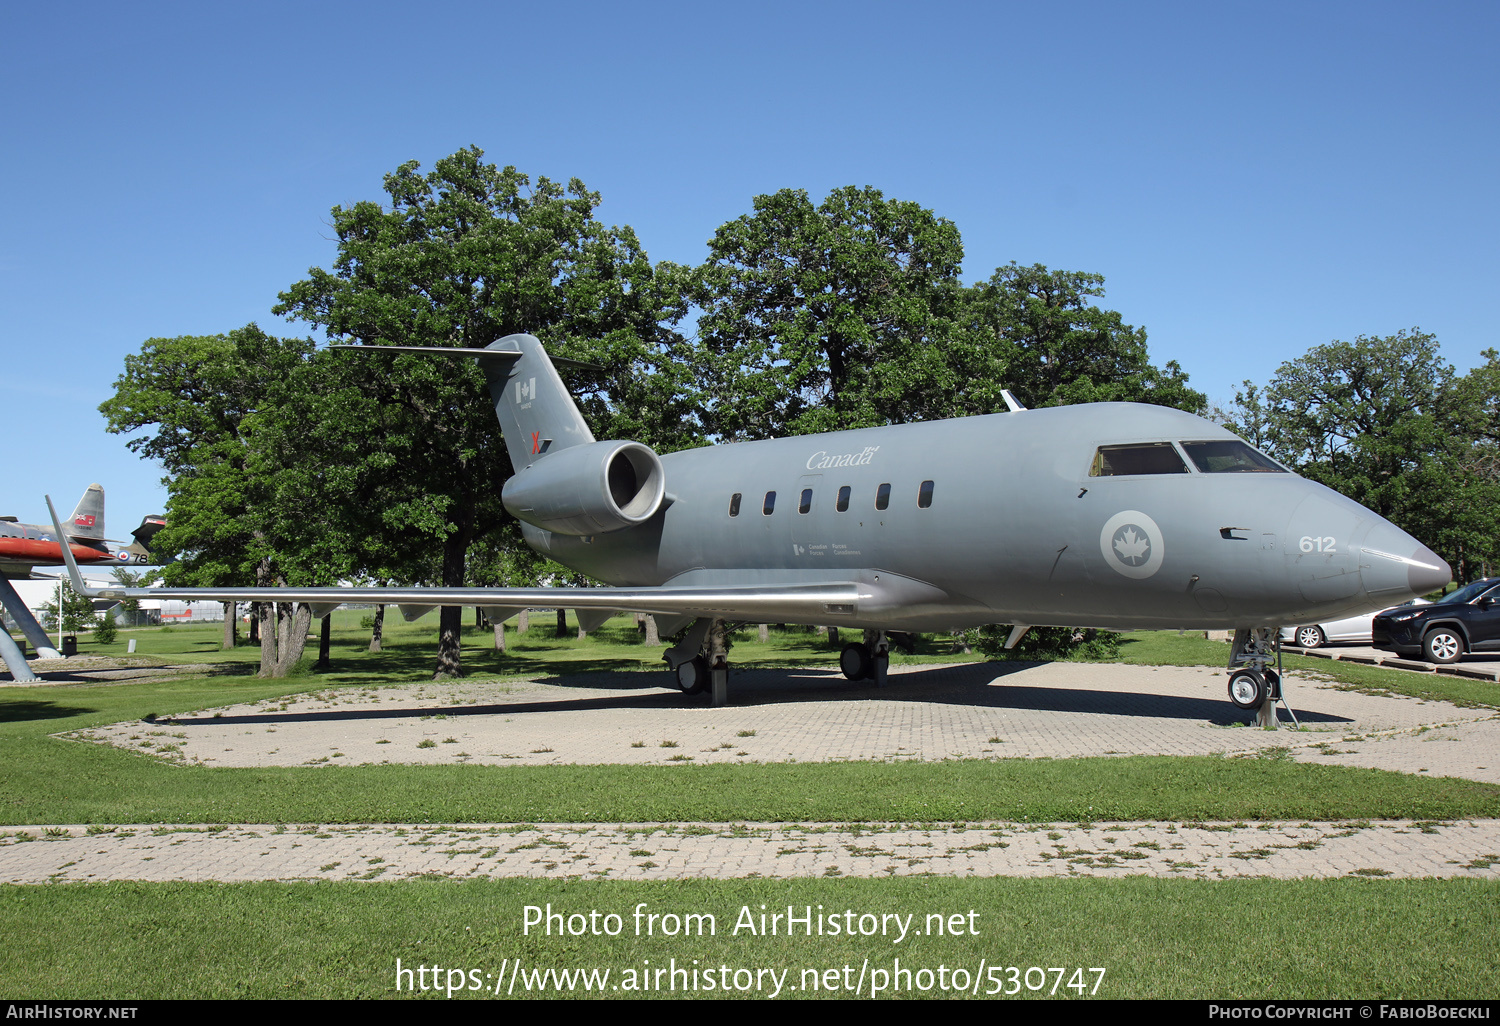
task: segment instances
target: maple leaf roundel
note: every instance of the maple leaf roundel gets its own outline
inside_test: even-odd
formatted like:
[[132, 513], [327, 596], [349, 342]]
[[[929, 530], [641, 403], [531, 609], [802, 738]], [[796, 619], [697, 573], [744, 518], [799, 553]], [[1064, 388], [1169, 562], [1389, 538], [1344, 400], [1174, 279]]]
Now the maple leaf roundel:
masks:
[[1100, 546], [1105, 562], [1117, 572], [1134, 579], [1145, 579], [1155, 574], [1160, 567], [1164, 556], [1164, 546], [1160, 529], [1153, 519], [1141, 511], [1127, 510], [1114, 515], [1105, 523], [1100, 536]]

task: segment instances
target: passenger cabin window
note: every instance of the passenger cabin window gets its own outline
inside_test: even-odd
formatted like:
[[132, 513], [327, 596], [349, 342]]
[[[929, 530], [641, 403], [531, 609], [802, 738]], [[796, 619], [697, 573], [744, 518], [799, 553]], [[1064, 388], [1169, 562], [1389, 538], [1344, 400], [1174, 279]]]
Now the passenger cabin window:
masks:
[[934, 485], [934, 481], [930, 480], [926, 480], [921, 483], [919, 490], [919, 497], [918, 502], [919, 508], [929, 508], [932, 503]]
[[729, 512], [729, 517], [736, 517], [739, 515], [742, 493], [734, 493], [730, 501]]
[[807, 514], [810, 510], [812, 503], [813, 491], [810, 487], [801, 491], [798, 509], [799, 514]]
[[1201, 473], [1238, 473], [1245, 472], [1268, 473], [1282, 473], [1286, 470], [1242, 440], [1187, 441], [1180, 444]]
[[840, 512], [844, 512], [848, 510], [851, 494], [851, 487], [846, 485], [840, 488], [837, 496], [836, 509]]
[[1170, 442], [1112, 446], [1101, 446], [1097, 451], [1090, 472], [1091, 477], [1188, 473], [1189, 469]]
[[890, 483], [883, 483], [878, 487], [875, 506], [877, 510], [884, 510], [888, 508], [891, 489]]
[[776, 496], [776, 491], [768, 491], [765, 495], [763, 506], [763, 515], [772, 515], [774, 508]]

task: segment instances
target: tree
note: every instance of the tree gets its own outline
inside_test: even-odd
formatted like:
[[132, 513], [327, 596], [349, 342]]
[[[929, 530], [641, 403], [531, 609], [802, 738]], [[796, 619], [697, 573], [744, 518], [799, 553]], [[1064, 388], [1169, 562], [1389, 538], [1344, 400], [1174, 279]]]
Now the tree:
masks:
[[[285, 504], [287, 456], [284, 443], [293, 431], [276, 417], [307, 384], [313, 344], [310, 340], [274, 338], [252, 324], [223, 335], [149, 339], [138, 354], [127, 356], [113, 396], [99, 406], [113, 434], [153, 429], [126, 442], [130, 449], [164, 467], [169, 494], [167, 525], [152, 540], [157, 554], [180, 557], [162, 568], [161, 578], [169, 587], [332, 583], [326, 574], [314, 573], [303, 549], [315, 521], [289, 514]], [[297, 664], [305, 638], [292, 611], [262, 604], [262, 675], [283, 677]], [[281, 628], [265, 629], [272, 615]]]
[[1437, 338], [1416, 328], [1384, 337], [1359, 336], [1352, 342], [1335, 341], [1315, 347], [1299, 360], [1284, 363], [1263, 391], [1246, 382], [1230, 425], [1304, 476], [1330, 486], [1422, 539], [1452, 565], [1464, 580], [1476, 556], [1493, 560], [1497, 482], [1483, 473], [1486, 438], [1495, 428], [1495, 400], [1482, 400], [1494, 383], [1485, 367], [1461, 381], [1440, 354]]
[[951, 392], [956, 385], [944, 353], [957, 305], [962, 244], [956, 226], [914, 203], [885, 199], [878, 189], [838, 188], [815, 208], [805, 191], [788, 189], [754, 198], [754, 213], [723, 225], [710, 242], [710, 259], [694, 273], [693, 299], [702, 309], [696, 358], [704, 422], [711, 433], [725, 439], [762, 438], [927, 419], [924, 399]]
[[[91, 601], [75, 591], [69, 581], [61, 579], [62, 631], [66, 633], [75, 633], [96, 628], [97, 621]], [[44, 603], [40, 608], [41, 614], [40, 620], [42, 627], [49, 632], [58, 630], [59, 603], [55, 600]]]
[[[276, 311], [324, 328], [329, 337], [375, 346], [393, 344], [479, 348], [517, 331], [540, 335], [555, 354], [600, 364], [606, 369], [575, 380], [586, 414], [604, 438], [615, 431], [669, 448], [693, 422], [676, 390], [687, 372], [670, 358], [676, 337], [666, 326], [682, 313], [679, 271], [654, 268], [630, 228], [607, 228], [593, 217], [600, 198], [575, 178], [566, 187], [482, 162], [482, 151], [471, 147], [438, 161], [426, 176], [410, 161], [385, 178], [388, 206], [366, 201], [331, 211], [340, 250], [332, 272], [316, 268], [281, 295]], [[470, 545], [508, 522], [498, 494], [512, 471], [482, 379], [471, 363], [400, 354], [389, 359], [337, 351], [318, 355], [322, 386], [304, 412], [303, 430], [315, 433], [325, 454], [316, 488], [310, 480], [304, 492], [344, 497], [325, 515], [343, 517], [345, 534], [381, 539], [379, 562], [359, 568], [371, 577], [407, 578], [439, 546], [440, 584], [463, 586]], [[460, 609], [443, 608], [436, 676], [456, 675], [460, 668]]]
[[971, 338], [961, 351], [974, 365], [965, 368], [961, 378], [981, 384], [965, 413], [991, 412], [997, 406], [982, 386], [1009, 388], [1023, 404], [1031, 408], [1103, 401], [1142, 402], [1201, 412], [1205, 405], [1205, 396], [1187, 387], [1187, 376], [1174, 360], [1160, 370], [1149, 362], [1145, 329], [1126, 325], [1121, 314], [1090, 305], [1087, 300], [1104, 296], [1103, 275], [1082, 272], [1052, 271], [1039, 264], [1024, 268], [1013, 262], [967, 292], [965, 324]]

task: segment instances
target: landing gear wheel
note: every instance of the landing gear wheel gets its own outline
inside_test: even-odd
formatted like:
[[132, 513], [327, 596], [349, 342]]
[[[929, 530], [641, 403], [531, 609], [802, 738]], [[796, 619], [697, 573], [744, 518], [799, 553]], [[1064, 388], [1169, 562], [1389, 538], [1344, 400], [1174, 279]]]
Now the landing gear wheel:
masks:
[[1449, 628], [1436, 628], [1425, 635], [1423, 641], [1423, 651], [1426, 658], [1433, 663], [1446, 664], [1457, 662], [1462, 656], [1464, 649], [1463, 641], [1458, 632]]
[[843, 648], [840, 658], [840, 669], [848, 680], [855, 681], [870, 679], [873, 671], [873, 659], [868, 648], [863, 643], [851, 643]]
[[1315, 625], [1299, 627], [1296, 632], [1297, 644], [1301, 647], [1311, 649], [1320, 647], [1326, 643], [1327, 639], [1325, 634], [1321, 628]]
[[677, 685], [684, 694], [695, 695], [704, 692], [710, 685], [710, 672], [707, 660], [700, 655], [679, 665], [676, 671]]
[[1228, 684], [1228, 694], [1233, 704], [1239, 708], [1247, 710], [1257, 710], [1264, 702], [1266, 695], [1266, 679], [1258, 672], [1251, 669], [1239, 669], [1230, 676]]
[[1263, 675], [1266, 682], [1266, 691], [1267, 697], [1274, 701], [1281, 700], [1280, 677], [1275, 671], [1267, 669]]

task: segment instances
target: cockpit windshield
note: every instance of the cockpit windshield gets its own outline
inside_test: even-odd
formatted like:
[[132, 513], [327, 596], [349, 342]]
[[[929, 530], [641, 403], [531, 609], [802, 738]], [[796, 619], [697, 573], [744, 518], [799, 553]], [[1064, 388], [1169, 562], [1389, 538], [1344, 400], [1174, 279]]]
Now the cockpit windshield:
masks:
[[1285, 469], [1240, 439], [1206, 441], [1184, 441], [1181, 445], [1200, 473], [1286, 473]]
[[1090, 471], [1091, 477], [1188, 473], [1189, 469], [1170, 442], [1127, 445], [1102, 446], [1098, 449]]

